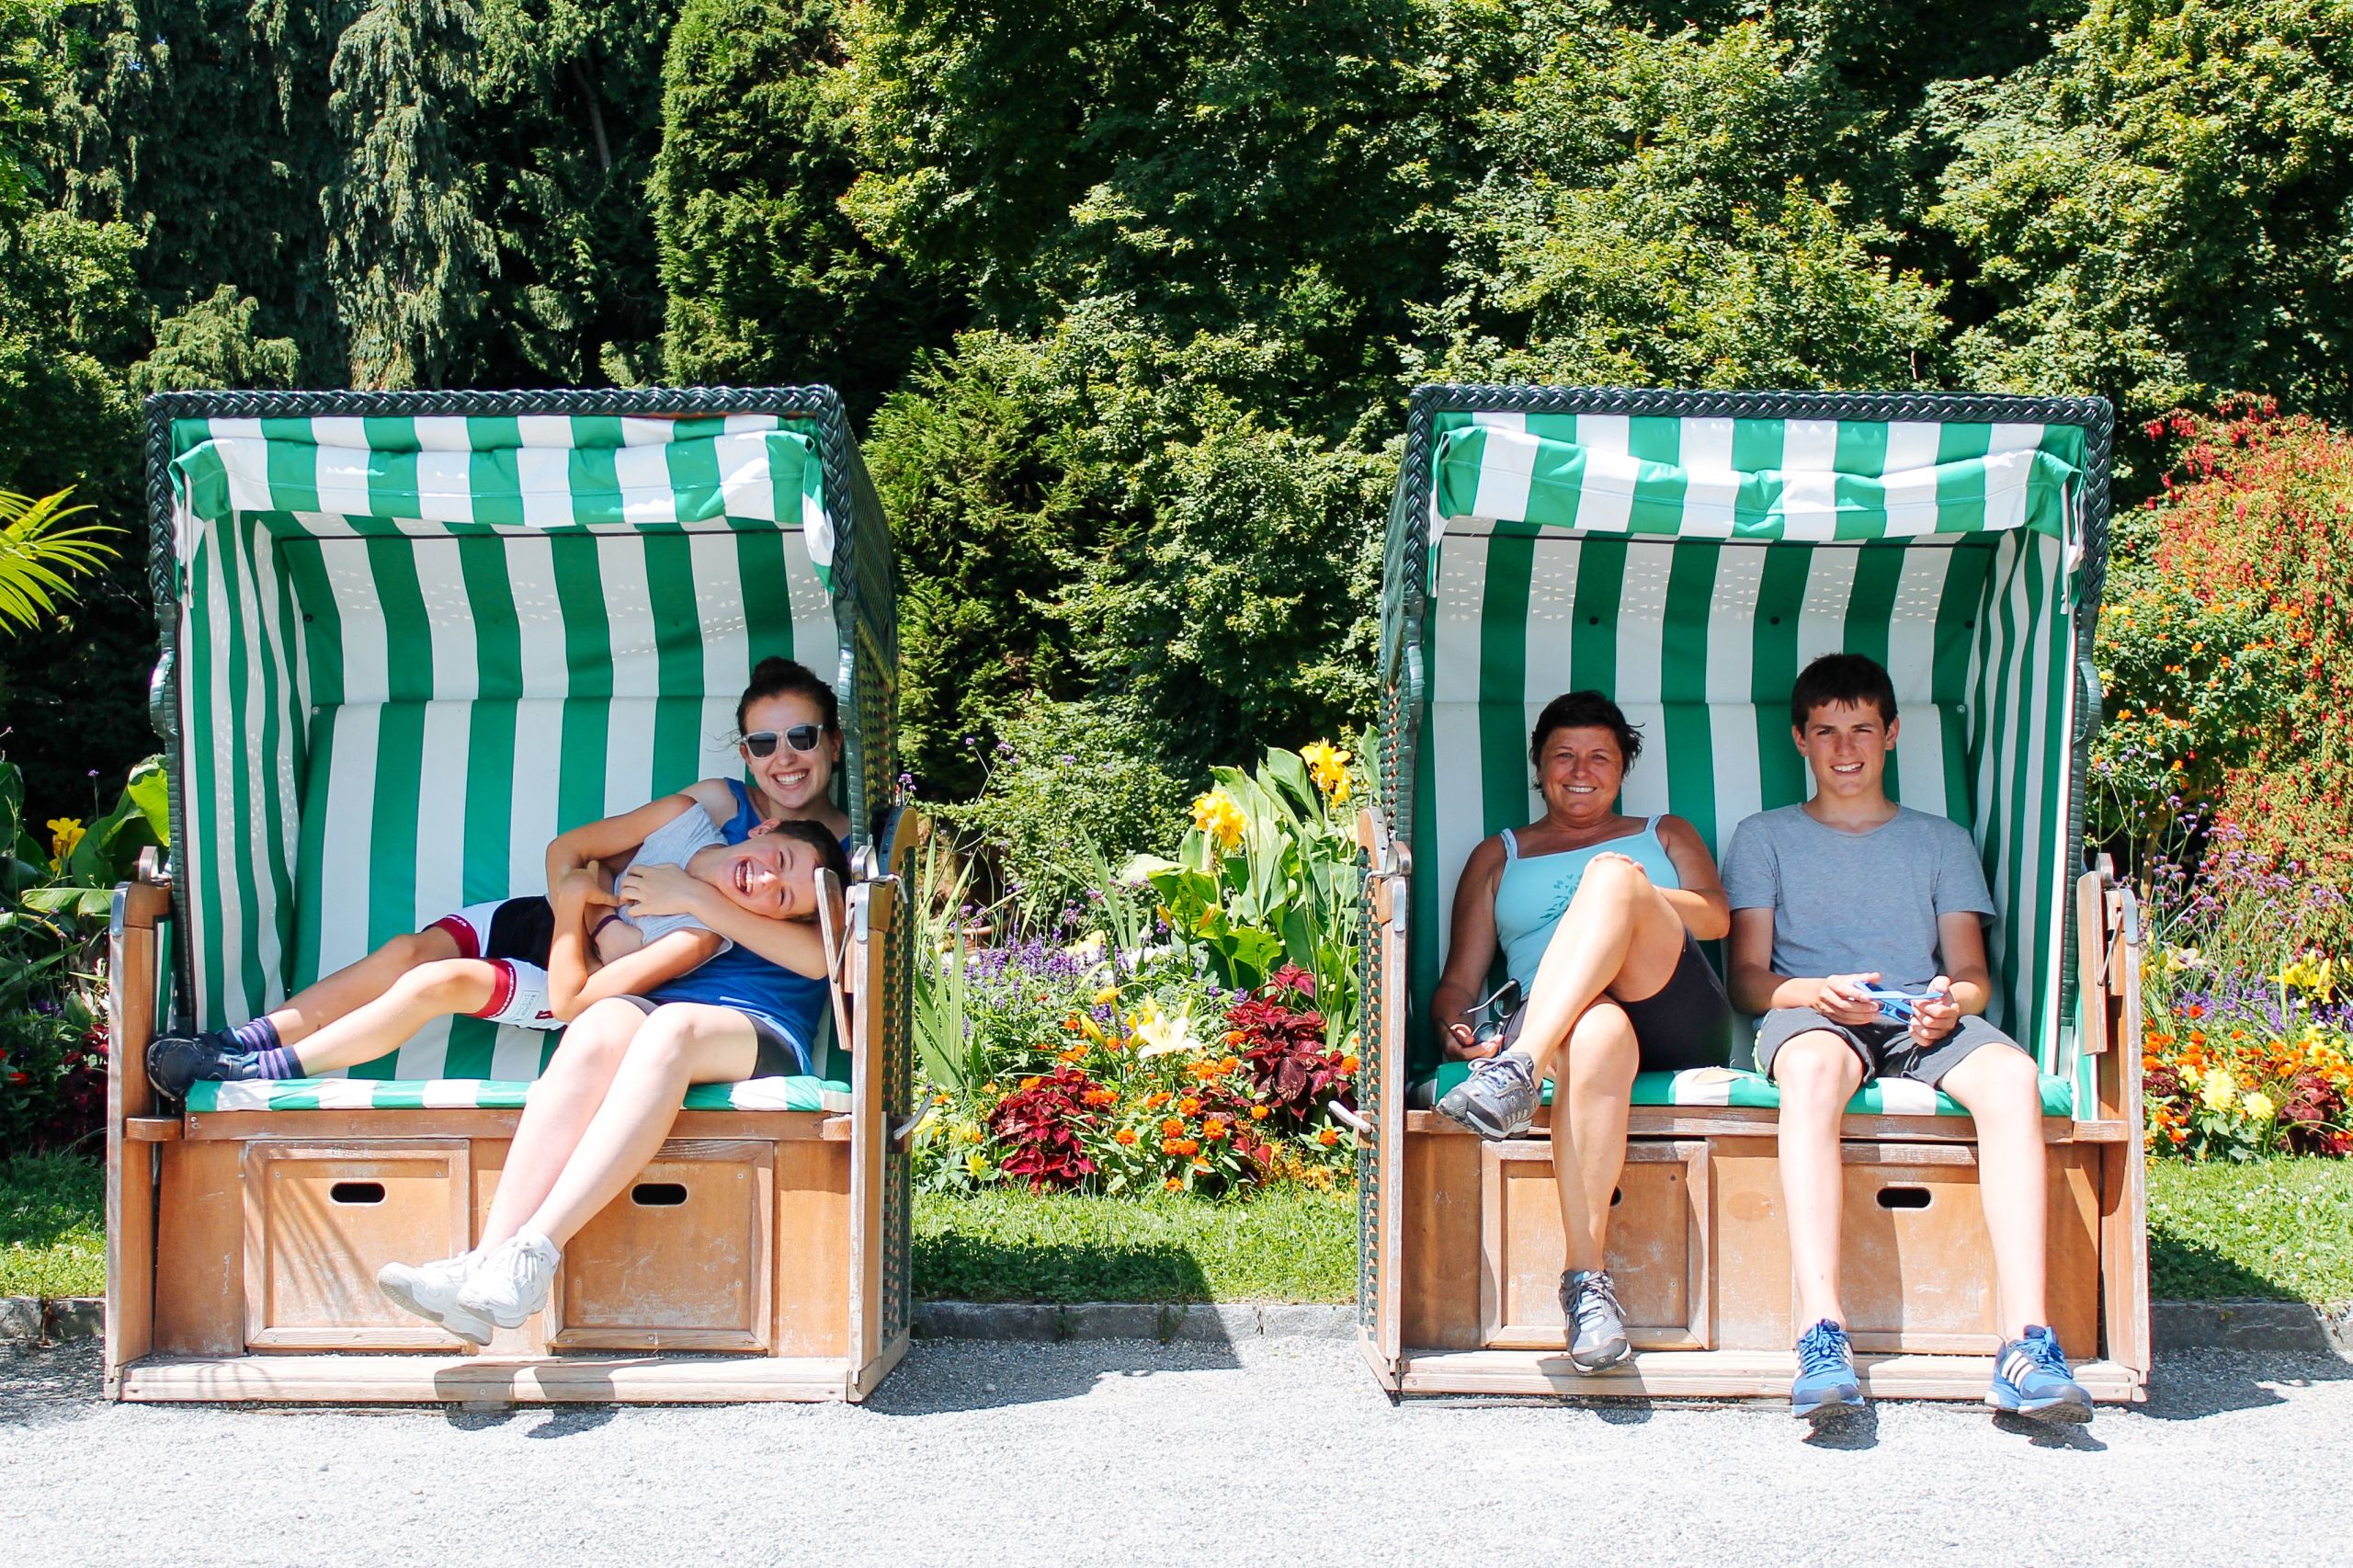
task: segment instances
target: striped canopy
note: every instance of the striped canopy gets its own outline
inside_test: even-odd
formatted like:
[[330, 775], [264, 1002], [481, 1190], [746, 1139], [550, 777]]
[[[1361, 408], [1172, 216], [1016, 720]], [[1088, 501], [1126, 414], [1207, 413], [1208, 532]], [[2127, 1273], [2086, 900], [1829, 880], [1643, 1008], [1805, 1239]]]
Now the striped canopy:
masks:
[[[185, 995], [200, 1028], [242, 1022], [326, 972], [460, 904], [544, 891], [542, 852], [555, 833], [708, 778], [736, 772], [733, 705], [756, 659], [784, 653], [847, 687], [852, 653], [833, 567], [850, 498], [826, 494], [824, 421], [767, 413], [615, 417], [524, 413], [489, 416], [176, 417], [168, 421], [169, 566], [182, 815], [177, 854], [188, 939]], [[457, 1019], [352, 1074], [406, 1080], [534, 1078], [557, 1037]], [[845, 689], [845, 722], [856, 749], [858, 707]], [[846, 1062], [820, 1060], [822, 1076], [847, 1079]]]
[[1719, 858], [1746, 815], [1806, 799], [1810, 781], [1790, 741], [1790, 688], [1803, 664], [1828, 651], [1868, 653], [1893, 674], [1904, 725], [1888, 787], [1905, 804], [1948, 816], [1972, 830], [2002, 915], [1987, 932], [1997, 993], [1992, 1012], [2061, 1074], [2076, 1069], [2061, 1014], [2063, 891], [2080, 843], [2070, 789], [2077, 618], [2071, 585], [2085, 555], [2089, 470], [2086, 419], [2029, 418], [2026, 400], [1974, 399], [1975, 418], [1864, 418], [1854, 400], [1741, 397], [1733, 413], [1682, 414], [1676, 394], [1637, 394], [1653, 412], [1585, 411], [1627, 394], [1425, 388], [1427, 467], [1403, 476], [1392, 528], [1384, 669], [1411, 705], [1391, 710], [1396, 758], [1392, 810], [1414, 853], [1410, 949], [1415, 1066], [1427, 1074], [1439, 1051], [1427, 1020], [1457, 880], [1479, 839], [1542, 815], [1528, 750], [1536, 714], [1560, 692], [1593, 687], [1616, 699], [1644, 736], [1620, 809], [1687, 817]]

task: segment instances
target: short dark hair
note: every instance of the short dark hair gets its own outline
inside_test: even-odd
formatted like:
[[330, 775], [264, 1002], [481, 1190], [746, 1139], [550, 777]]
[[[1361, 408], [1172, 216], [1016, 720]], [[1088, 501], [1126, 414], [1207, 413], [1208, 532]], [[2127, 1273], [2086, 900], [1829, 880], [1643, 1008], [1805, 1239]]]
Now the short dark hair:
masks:
[[799, 839], [817, 850], [821, 868], [831, 872], [846, 888], [851, 880], [851, 866], [839, 840], [822, 824], [803, 819], [786, 819], [776, 823], [766, 830], [771, 835]]
[[822, 726], [828, 734], [839, 733], [837, 699], [832, 686], [806, 666], [791, 659], [769, 655], [756, 665], [735, 710], [736, 731], [743, 733], [747, 709], [752, 701], [787, 695], [799, 695], [810, 699], [820, 710]]
[[1531, 764], [1540, 767], [1543, 745], [1554, 731], [1569, 728], [1596, 727], [1609, 729], [1620, 745], [1622, 766], [1629, 770], [1642, 751], [1642, 739], [1636, 728], [1629, 723], [1619, 706], [1597, 689], [1582, 689], [1557, 696], [1544, 707], [1533, 729], [1529, 751]]
[[1896, 699], [1889, 673], [1874, 660], [1861, 653], [1841, 653], [1818, 656], [1799, 674], [1790, 697], [1792, 727], [1802, 732], [1815, 708], [1841, 704], [1875, 704], [1883, 723], [1893, 724], [1898, 715]]

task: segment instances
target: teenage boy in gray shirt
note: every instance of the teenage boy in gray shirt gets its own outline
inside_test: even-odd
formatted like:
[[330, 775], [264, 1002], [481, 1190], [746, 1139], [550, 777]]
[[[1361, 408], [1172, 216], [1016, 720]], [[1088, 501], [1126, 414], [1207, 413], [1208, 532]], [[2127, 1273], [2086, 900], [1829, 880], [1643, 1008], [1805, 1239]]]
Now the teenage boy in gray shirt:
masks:
[[[1884, 793], [1884, 770], [1901, 728], [1887, 671], [1861, 654], [1828, 654], [1809, 664], [1791, 692], [1792, 736], [1814, 779], [1810, 801], [1750, 816], [1736, 831], [1722, 869], [1732, 913], [1729, 989], [1735, 1006], [1761, 1015], [1756, 1065], [1779, 1086], [1779, 1154], [1801, 1324], [1793, 1411], [1816, 1420], [1862, 1404], [1838, 1290], [1842, 1177], [1838, 1119], [1852, 1095], [1876, 1077], [1904, 1077], [1941, 1089], [1971, 1112], [1977, 1134], [1981, 1198], [1995, 1255], [2002, 1344], [1988, 1403], [2048, 1421], [2088, 1421], [2091, 1408], [2045, 1320], [2045, 1166], [2038, 1067], [2033, 1058], [1982, 1016], [1991, 995], [1983, 923], [1995, 912], [1971, 836], [1955, 823], [1899, 806]], [[1867, 986], [1915, 993], [1909, 1022], [1889, 1021]]]

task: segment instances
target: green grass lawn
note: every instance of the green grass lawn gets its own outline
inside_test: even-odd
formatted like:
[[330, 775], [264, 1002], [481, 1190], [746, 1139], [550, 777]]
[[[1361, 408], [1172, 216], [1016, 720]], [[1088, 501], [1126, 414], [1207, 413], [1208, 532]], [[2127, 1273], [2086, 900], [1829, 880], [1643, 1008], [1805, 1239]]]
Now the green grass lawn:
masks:
[[2337, 1306], [2353, 1301], [2353, 1162], [2282, 1159], [2245, 1165], [2157, 1162], [2151, 1166], [2149, 1191], [2152, 1294], [2160, 1299], [2279, 1298]]
[[101, 1294], [104, 1289], [104, 1166], [98, 1160], [68, 1155], [17, 1155], [0, 1159], [0, 1296], [82, 1296]]
[[[1097, 1200], [999, 1189], [974, 1198], [919, 1197], [915, 1221], [915, 1277], [918, 1295], [966, 1301], [1346, 1301], [1355, 1290], [1354, 1196], [1281, 1188], [1243, 1201], [1214, 1203], [1164, 1194], [1135, 1200]], [[2283, 1160], [2244, 1165], [2156, 1163], [2150, 1176], [2152, 1291], [2158, 1299], [2279, 1298], [2335, 1305], [2353, 1301], [2353, 1163]], [[0, 1295], [96, 1295], [103, 1290], [103, 1169], [95, 1159], [51, 1155], [0, 1158]]]
[[1215, 1202], [1159, 1192], [1137, 1199], [1097, 1199], [998, 1188], [972, 1198], [924, 1196], [917, 1199], [914, 1229], [914, 1281], [919, 1297], [976, 1301], [1187, 1302], [1257, 1301], [1347, 1301], [1356, 1293], [1356, 1203], [1353, 1192], [1324, 1193], [1282, 1187], [1240, 1200]]

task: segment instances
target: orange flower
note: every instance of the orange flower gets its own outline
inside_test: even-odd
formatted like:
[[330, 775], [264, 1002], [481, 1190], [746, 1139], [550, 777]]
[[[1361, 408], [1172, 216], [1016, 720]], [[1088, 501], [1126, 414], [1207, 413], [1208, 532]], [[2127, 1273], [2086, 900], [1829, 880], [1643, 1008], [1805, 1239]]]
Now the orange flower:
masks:
[[1254, 1120], [1265, 1120], [1270, 1113], [1268, 1107], [1262, 1105], [1255, 1105], [1250, 1109], [1250, 1115]]
[[1037, 1089], [1042, 1082], [1042, 1077], [1036, 1075], [1032, 1075], [1023, 1078], [1019, 1083], [1019, 1090], [1026, 1093]]
[[1066, 1062], [1074, 1062], [1084, 1058], [1086, 1052], [1085, 1046], [1074, 1046], [1058, 1053], [1058, 1060]]
[[1114, 1134], [1115, 1142], [1123, 1146], [1131, 1146], [1138, 1141], [1134, 1130], [1122, 1128]]
[[1167, 1104], [1171, 1096], [1166, 1092], [1157, 1092], [1147, 1097], [1144, 1108], [1148, 1110], [1157, 1109]]
[[1198, 1114], [1199, 1109], [1199, 1102], [1197, 1097], [1188, 1096], [1177, 1103], [1177, 1109], [1182, 1116], [1189, 1117]]
[[1165, 1189], [1172, 1192], [1181, 1190], [1183, 1184], [1180, 1179], [1173, 1176], [1166, 1179], [1165, 1183]]
[[1336, 1146], [1339, 1141], [1339, 1135], [1336, 1130], [1326, 1128], [1318, 1133], [1318, 1142], [1325, 1148]]
[[1199, 1153], [1201, 1145], [1199, 1140], [1188, 1138], [1175, 1141], [1176, 1146], [1173, 1152], [1180, 1155], [1190, 1157]]
[[1212, 1174], [1212, 1167], [1205, 1161], [1195, 1160], [1191, 1167], [1194, 1172], [1201, 1174]]
[[1164, 1120], [1160, 1125], [1164, 1136], [1173, 1138], [1181, 1134], [1184, 1130], [1184, 1123], [1181, 1119], [1171, 1118]]
[[1222, 1140], [1227, 1134], [1227, 1124], [1222, 1119], [1211, 1118], [1205, 1124], [1203, 1131], [1206, 1137], [1211, 1141]]
[[1069, 1032], [1077, 1032], [1082, 1028], [1081, 1021], [1077, 1015], [1074, 1014], [1065, 1017], [1062, 1023], [1063, 1028]]
[[1117, 1092], [1107, 1087], [1099, 1087], [1086, 1092], [1083, 1097], [1085, 1103], [1090, 1106], [1106, 1107], [1116, 1103], [1118, 1096]]
[[1230, 1055], [1220, 1063], [1220, 1071], [1226, 1074], [1231, 1074], [1238, 1070], [1242, 1064], [1239, 1057]]
[[1341, 1063], [1341, 1071], [1345, 1074], [1354, 1074], [1358, 1070], [1360, 1063], [1359, 1058], [1353, 1054], [1344, 1055]]
[[1246, 1038], [1245, 1033], [1239, 1029], [1230, 1029], [1223, 1035], [1223, 1042], [1231, 1045], [1243, 1043]]
[[1175, 1155], [1182, 1153], [1178, 1140], [1168, 1138], [1163, 1140], [1161, 1146], [1162, 1151], [1165, 1154]]

